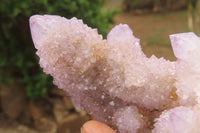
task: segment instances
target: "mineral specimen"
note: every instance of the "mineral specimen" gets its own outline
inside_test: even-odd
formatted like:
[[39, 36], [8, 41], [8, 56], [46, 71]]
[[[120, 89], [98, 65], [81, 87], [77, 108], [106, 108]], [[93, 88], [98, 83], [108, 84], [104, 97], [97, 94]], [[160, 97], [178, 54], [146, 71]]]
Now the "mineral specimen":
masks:
[[59, 16], [51, 15], [33, 15], [30, 19], [31, 32], [34, 44], [37, 50], [37, 54], [40, 58], [40, 65], [46, 73], [54, 77], [54, 84], [60, 88], [65, 90], [72, 99], [76, 106], [86, 110], [97, 120], [107, 124], [120, 133], [200, 133], [200, 106], [199, 108], [200, 97], [200, 38], [193, 33], [189, 33], [175, 34], [170, 36], [174, 52], [178, 60], [174, 62], [167, 61], [163, 58], [158, 58], [154, 56], [147, 58], [142, 51], [138, 40], [133, 34], [130, 28], [125, 24], [120, 24], [112, 29], [105, 40], [98, 33], [96, 29], [92, 29], [76, 18], [68, 19]]

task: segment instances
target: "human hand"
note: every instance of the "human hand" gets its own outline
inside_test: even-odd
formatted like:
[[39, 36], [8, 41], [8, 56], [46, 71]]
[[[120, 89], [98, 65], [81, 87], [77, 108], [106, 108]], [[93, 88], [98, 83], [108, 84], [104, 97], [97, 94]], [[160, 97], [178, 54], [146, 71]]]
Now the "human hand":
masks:
[[115, 131], [106, 125], [100, 122], [93, 120], [91, 120], [87, 122], [82, 126], [81, 131], [81, 133], [117, 133]]

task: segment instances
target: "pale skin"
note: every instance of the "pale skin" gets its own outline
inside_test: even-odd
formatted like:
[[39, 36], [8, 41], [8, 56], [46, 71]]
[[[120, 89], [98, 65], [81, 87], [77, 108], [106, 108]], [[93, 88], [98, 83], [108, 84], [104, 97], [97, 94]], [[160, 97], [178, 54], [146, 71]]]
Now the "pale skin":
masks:
[[81, 133], [117, 133], [115, 131], [106, 125], [97, 121], [93, 120], [91, 120], [87, 122], [82, 126], [81, 131]]

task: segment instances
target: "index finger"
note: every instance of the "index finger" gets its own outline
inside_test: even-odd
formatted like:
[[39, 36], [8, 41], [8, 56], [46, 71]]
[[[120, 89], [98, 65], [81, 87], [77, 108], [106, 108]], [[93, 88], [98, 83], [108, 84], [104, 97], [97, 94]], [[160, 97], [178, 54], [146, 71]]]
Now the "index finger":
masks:
[[83, 126], [81, 130], [81, 133], [117, 133], [115, 131], [108, 126], [100, 122], [93, 120], [86, 122]]

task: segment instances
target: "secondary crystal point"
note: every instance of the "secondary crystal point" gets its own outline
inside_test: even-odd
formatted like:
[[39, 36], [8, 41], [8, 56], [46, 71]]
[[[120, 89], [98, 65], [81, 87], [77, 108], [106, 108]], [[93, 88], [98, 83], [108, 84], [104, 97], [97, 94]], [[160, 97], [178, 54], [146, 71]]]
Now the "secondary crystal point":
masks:
[[190, 56], [190, 54], [192, 54], [197, 48], [199, 44], [200, 47], [200, 38], [193, 33], [194, 32], [191, 32], [187, 33], [183, 33], [170, 35], [171, 43], [172, 43], [172, 47], [176, 57], [180, 59], [184, 59]]

